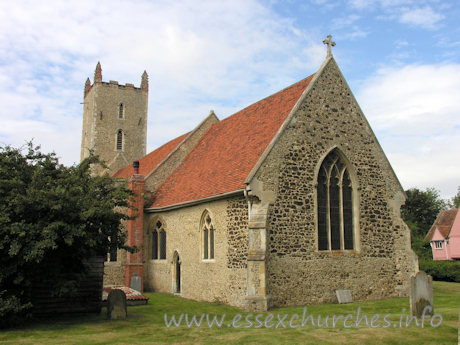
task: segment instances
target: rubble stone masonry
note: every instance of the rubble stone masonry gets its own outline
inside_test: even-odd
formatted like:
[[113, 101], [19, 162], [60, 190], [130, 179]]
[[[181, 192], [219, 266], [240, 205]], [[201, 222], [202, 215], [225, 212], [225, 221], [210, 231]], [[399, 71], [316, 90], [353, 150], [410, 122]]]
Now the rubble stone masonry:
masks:
[[[275, 202], [270, 206], [268, 224], [268, 290], [274, 306], [328, 303], [336, 301], [335, 289], [350, 289], [354, 300], [365, 300], [407, 295], [410, 277], [418, 268], [418, 263], [415, 255], [410, 248], [410, 231], [399, 216], [399, 209], [404, 199], [403, 192], [384, 154], [334, 60], [330, 59], [280, 137], [256, 174], [256, 178], [263, 183], [264, 189], [274, 192], [276, 196]], [[317, 173], [323, 159], [334, 148], [339, 149], [350, 163], [357, 211], [354, 218], [356, 223], [355, 250], [318, 251], [316, 216], [316, 183]]]

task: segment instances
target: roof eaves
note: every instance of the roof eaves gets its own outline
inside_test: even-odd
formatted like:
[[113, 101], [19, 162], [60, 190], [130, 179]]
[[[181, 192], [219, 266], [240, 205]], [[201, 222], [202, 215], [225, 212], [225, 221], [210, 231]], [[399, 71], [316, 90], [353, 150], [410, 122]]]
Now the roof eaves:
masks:
[[171, 205], [164, 206], [160, 207], [156, 207], [146, 208], [143, 210], [147, 213], [155, 213], [167, 211], [185, 207], [197, 205], [203, 203], [227, 198], [233, 196], [240, 195], [244, 195], [244, 189], [239, 189], [237, 190], [207, 197], [183, 202]]

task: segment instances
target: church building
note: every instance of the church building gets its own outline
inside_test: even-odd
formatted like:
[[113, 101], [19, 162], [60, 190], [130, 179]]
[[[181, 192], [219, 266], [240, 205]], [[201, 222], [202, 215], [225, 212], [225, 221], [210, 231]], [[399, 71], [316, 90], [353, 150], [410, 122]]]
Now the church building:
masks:
[[335, 290], [349, 289], [354, 301], [379, 299], [408, 295], [410, 277], [418, 271], [418, 259], [411, 249], [410, 232], [400, 215], [400, 208], [405, 200], [404, 191], [331, 53], [334, 44], [328, 35], [326, 59], [316, 73], [221, 120], [212, 111], [197, 127], [146, 155], [148, 76], [144, 71], [139, 88], [131, 84], [121, 85], [113, 81], [103, 83], [101, 65], [97, 65], [93, 85], [88, 78], [85, 87], [82, 144], [82, 159], [91, 148], [105, 160], [113, 177], [126, 180], [137, 195], [135, 203], [140, 215], [127, 224], [128, 244], [142, 248], [138, 253], [112, 252], [105, 266], [104, 283], [138, 287], [142, 290], [169, 293], [200, 301], [220, 302], [257, 312], [278, 306], [332, 303], [337, 301]]

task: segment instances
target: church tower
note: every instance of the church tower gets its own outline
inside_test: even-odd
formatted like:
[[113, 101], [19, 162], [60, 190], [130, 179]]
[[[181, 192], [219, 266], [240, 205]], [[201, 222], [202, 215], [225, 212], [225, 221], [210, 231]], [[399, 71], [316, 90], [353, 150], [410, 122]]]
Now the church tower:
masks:
[[89, 150], [93, 150], [109, 168], [109, 175], [146, 155], [147, 117], [148, 95], [148, 76], [145, 70], [142, 75], [140, 87], [136, 87], [132, 84], [120, 85], [116, 81], [102, 82], [102, 69], [98, 61], [94, 75], [94, 81], [92, 86], [89, 77], [86, 81], [84, 91], [82, 140], [81, 149], [81, 160], [89, 156]]

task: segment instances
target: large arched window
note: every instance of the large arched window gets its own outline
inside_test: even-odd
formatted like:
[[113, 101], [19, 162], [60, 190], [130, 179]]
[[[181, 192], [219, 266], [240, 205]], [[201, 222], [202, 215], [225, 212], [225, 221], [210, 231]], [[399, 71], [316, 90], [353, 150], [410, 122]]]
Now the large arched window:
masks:
[[208, 211], [205, 211], [201, 218], [201, 222], [200, 227], [202, 248], [201, 253], [202, 251], [202, 259], [214, 259], [214, 243], [215, 229], [210, 215]]
[[163, 260], [166, 259], [166, 233], [164, 229], [163, 224], [159, 219], [155, 224], [154, 228], [152, 232], [152, 259], [156, 260], [159, 259]]
[[353, 186], [347, 166], [336, 149], [335, 149], [327, 155], [322, 164], [318, 173], [317, 194], [318, 230], [318, 250], [350, 250], [355, 248], [354, 238], [353, 209]]

